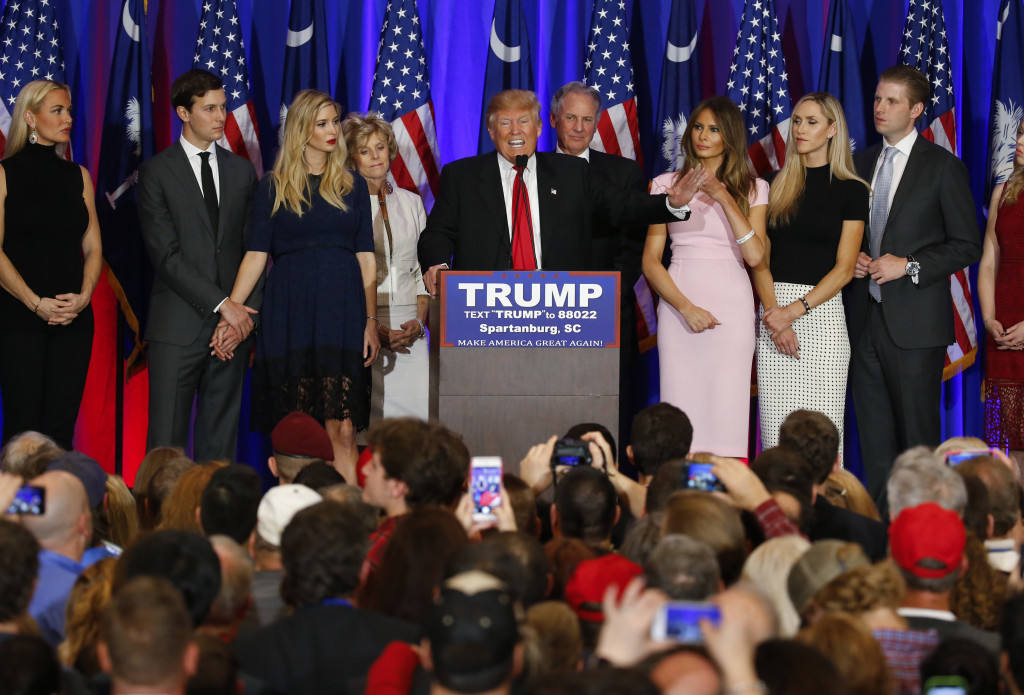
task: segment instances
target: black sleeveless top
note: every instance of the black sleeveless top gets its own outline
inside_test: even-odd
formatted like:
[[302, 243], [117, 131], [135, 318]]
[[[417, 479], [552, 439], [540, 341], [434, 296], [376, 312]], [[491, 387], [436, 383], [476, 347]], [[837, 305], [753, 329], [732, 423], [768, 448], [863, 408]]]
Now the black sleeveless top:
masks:
[[868, 202], [869, 190], [864, 184], [856, 180], [840, 180], [832, 177], [829, 165], [806, 169], [806, 187], [793, 218], [785, 225], [770, 225], [767, 231], [771, 244], [771, 273], [775, 281], [815, 286], [836, 265], [836, 256], [844, 221], [867, 221], [869, 213]]
[[[89, 214], [83, 198], [84, 183], [81, 168], [76, 164], [57, 157], [54, 146], [27, 143], [24, 149], [1, 163], [6, 175], [7, 196], [4, 202], [4, 220], [3, 251], [32, 291], [42, 297], [53, 297], [58, 294], [81, 292], [84, 264], [81, 243], [89, 223]], [[92, 306], [87, 306], [78, 317], [67, 326], [49, 326], [10, 293], [0, 290], [0, 332], [40, 331], [53, 329], [66, 331], [92, 330]]]

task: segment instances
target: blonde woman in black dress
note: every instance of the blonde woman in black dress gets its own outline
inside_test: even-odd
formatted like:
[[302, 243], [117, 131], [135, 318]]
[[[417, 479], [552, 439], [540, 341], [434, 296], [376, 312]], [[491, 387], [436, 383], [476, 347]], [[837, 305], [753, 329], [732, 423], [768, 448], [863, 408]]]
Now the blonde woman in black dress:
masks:
[[817, 92], [804, 96], [793, 110], [784, 166], [771, 184], [768, 207], [768, 250], [762, 263], [754, 269], [754, 281], [762, 304], [761, 323], [757, 345], [757, 369], [762, 447], [776, 446], [781, 422], [791, 411], [803, 408], [825, 413], [843, 435], [845, 397], [850, 348], [840, 290], [851, 280], [869, 212], [869, 186], [855, 174], [848, 131], [840, 103], [829, 93]]

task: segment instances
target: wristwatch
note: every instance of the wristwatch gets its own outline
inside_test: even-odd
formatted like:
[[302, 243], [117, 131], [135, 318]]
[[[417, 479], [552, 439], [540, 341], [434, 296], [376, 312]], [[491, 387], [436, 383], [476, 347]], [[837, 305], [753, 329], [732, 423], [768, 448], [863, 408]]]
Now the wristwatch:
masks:
[[907, 256], [906, 272], [916, 286], [919, 282], [920, 263], [911, 255]]

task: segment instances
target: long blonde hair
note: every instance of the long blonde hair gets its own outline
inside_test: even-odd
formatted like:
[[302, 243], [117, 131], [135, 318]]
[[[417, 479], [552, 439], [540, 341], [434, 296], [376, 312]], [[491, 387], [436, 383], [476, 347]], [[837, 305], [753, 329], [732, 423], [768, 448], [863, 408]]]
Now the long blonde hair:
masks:
[[[67, 92], [70, 100], [70, 88], [66, 84], [49, 80], [36, 80], [28, 83], [22, 88], [17, 97], [9, 133], [3, 155], [4, 159], [11, 157], [23, 149], [28, 142], [29, 128], [24, 116], [26, 110], [35, 114], [40, 112], [43, 102], [50, 93], [57, 90], [63, 90]], [[66, 148], [66, 143], [59, 143], [56, 148], [57, 157], [62, 157]]]
[[756, 176], [746, 151], [746, 133], [741, 114], [734, 102], [726, 97], [718, 96], [703, 100], [692, 111], [686, 128], [681, 138], [681, 145], [685, 155], [684, 167], [677, 173], [675, 181], [679, 180], [686, 172], [696, 167], [701, 161], [697, 156], [692, 141], [692, 133], [698, 116], [705, 110], [710, 110], [720, 131], [724, 146], [723, 160], [717, 171], [713, 172], [722, 182], [744, 214], [748, 214], [750, 207], [749, 197], [756, 185]]
[[[1018, 200], [1021, 191], [1024, 190], [1024, 166], [1018, 164], [1015, 156], [1011, 176], [1006, 180], [1003, 192], [1000, 201], [1000, 207], [1007, 204], [1015, 204]], [[1024, 125], [1024, 119], [1018, 125], [1017, 131], [1018, 138]]]
[[[791, 126], [787, 140], [787, 155], [783, 168], [773, 182], [769, 192], [768, 215], [769, 225], [787, 224], [795, 213], [806, 186], [806, 169], [802, 157], [797, 154], [794, 134]], [[855, 172], [847, 125], [841, 105], [834, 96], [826, 92], [813, 92], [802, 97], [793, 108], [794, 113], [803, 102], [812, 101], [817, 104], [825, 118], [836, 127], [836, 133], [827, 143], [829, 163], [832, 177], [839, 180], [856, 180], [868, 186]]]
[[[275, 197], [271, 215], [275, 214], [282, 206], [301, 217], [311, 203], [311, 189], [307, 175], [307, 166], [304, 156], [304, 148], [311, 138], [319, 110], [327, 106], [333, 106], [340, 117], [340, 106], [326, 93], [316, 90], [303, 90], [296, 95], [288, 111], [285, 124], [283, 141], [271, 175], [275, 190]], [[343, 199], [354, 187], [354, 175], [345, 167], [348, 151], [339, 129], [338, 145], [335, 150], [327, 154], [325, 169], [320, 184], [319, 192], [322, 198], [331, 205], [343, 211], [349, 210]]]

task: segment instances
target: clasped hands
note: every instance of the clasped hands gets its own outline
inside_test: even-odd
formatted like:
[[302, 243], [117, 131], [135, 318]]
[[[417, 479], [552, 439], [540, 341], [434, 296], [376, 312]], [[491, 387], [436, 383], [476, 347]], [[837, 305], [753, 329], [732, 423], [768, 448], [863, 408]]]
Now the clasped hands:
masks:
[[765, 310], [762, 319], [769, 336], [780, 353], [792, 356], [799, 359], [799, 343], [795, 331], [792, 327], [792, 322], [799, 317], [793, 316], [790, 307], [781, 307], [775, 306]]
[[222, 317], [216, 328], [212, 339], [209, 345], [212, 349], [211, 354], [224, 362], [233, 358], [235, 348], [249, 336], [254, 327], [254, 323], [251, 315], [258, 314], [257, 310], [233, 301], [229, 297], [221, 304], [219, 312]]
[[1004, 328], [1001, 322], [994, 318], [985, 321], [985, 327], [992, 336], [996, 344], [996, 350], [1024, 351], [1024, 322], [1019, 322], [1013, 325], [1009, 328]]
[[880, 285], [896, 280], [907, 275], [906, 269], [907, 261], [906, 257], [897, 257], [890, 254], [885, 254], [877, 258], [873, 259], [862, 251], [858, 256], [854, 270], [854, 278], [862, 278], [869, 276]]
[[89, 297], [76, 293], [63, 293], [52, 298], [46, 297], [41, 297], [35, 313], [49, 325], [69, 325], [89, 303]]
[[421, 337], [422, 329], [420, 324], [415, 318], [404, 323], [397, 329], [388, 328], [390, 339], [390, 349], [395, 352], [405, 353], [409, 353], [409, 348], [417, 339]]

